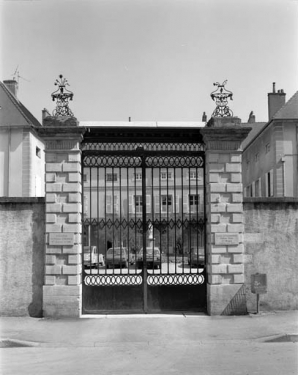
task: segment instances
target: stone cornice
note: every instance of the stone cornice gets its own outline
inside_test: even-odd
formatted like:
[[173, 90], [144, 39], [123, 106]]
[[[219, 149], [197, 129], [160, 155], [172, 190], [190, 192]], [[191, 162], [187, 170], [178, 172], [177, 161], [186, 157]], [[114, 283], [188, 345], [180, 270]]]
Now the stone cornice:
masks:
[[247, 127], [242, 127], [238, 125], [231, 127], [206, 127], [200, 130], [203, 137], [204, 142], [206, 145], [206, 150], [241, 150], [241, 144], [247, 136], [251, 129]]

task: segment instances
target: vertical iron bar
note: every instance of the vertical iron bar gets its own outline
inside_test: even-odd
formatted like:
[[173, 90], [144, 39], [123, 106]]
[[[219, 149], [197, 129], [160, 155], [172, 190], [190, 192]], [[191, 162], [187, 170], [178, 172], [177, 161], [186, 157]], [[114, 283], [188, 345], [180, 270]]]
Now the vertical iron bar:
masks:
[[180, 179], [181, 183], [181, 219], [182, 223], [181, 228], [181, 234], [183, 250], [183, 257], [182, 270], [183, 274], [185, 273], [184, 250], [186, 250], [184, 246], [185, 228], [184, 209], [184, 188], [183, 167], [181, 167], [180, 171], [181, 175]]
[[[169, 275], [170, 271], [170, 261], [169, 242], [169, 203], [169, 175], [169, 169], [170, 168], [166, 167], [166, 223], [167, 221], [166, 234], [167, 247], [168, 257], [168, 270], [167, 272]], [[173, 203], [172, 201], [171, 203]]]
[[[206, 214], [206, 171], [205, 154], [201, 156], [203, 163], [203, 192], [204, 210], [204, 226], [203, 230], [204, 240], [204, 256], [205, 270], [206, 268], [207, 256], [207, 252], [206, 243], [207, 245], [206, 232], [207, 219]], [[208, 282], [207, 275], [209, 274], [205, 273], [206, 277], [206, 286]]]
[[[192, 274], [192, 266], [191, 268], [192, 262], [192, 241], [191, 243], [192, 237], [192, 229], [191, 231], [192, 225], [192, 217], [191, 193], [191, 177], [190, 173], [191, 169], [192, 168], [188, 167], [188, 198], [187, 202], [189, 209], [189, 215], [188, 213], [189, 220], [188, 239], [189, 243], [190, 259], [190, 270]], [[193, 197], [192, 198], [193, 200]], [[192, 202], [193, 204], [193, 201]]]
[[112, 273], [114, 276], [115, 272], [115, 218], [114, 213], [115, 215], [114, 208], [114, 193], [115, 195], [114, 186], [114, 166], [112, 166], [112, 171], [111, 175], [112, 181], [112, 188], [111, 201], [112, 219], [112, 231], [113, 239], [112, 244], [113, 252], [112, 250], [113, 256], [113, 264]]
[[146, 234], [147, 229], [146, 216], [146, 163], [145, 156], [143, 153], [142, 158], [142, 209], [143, 231], [143, 283], [144, 289], [143, 287], [144, 295], [144, 312], [147, 313], [148, 311], [148, 297], [147, 276], [147, 265], [146, 246], [147, 248], [146, 241]]
[[96, 238], [97, 236], [97, 274], [99, 274], [99, 238], [99, 201], [100, 203], [99, 194], [99, 168], [98, 165], [96, 170], [97, 172], [97, 199], [96, 203], [97, 209], [96, 229], [97, 234]]
[[[123, 235], [122, 230], [122, 221], [121, 198], [121, 167], [119, 167], [119, 185], [118, 183], [119, 189], [119, 196], [118, 201], [119, 209], [118, 207], [119, 215], [120, 224], [119, 226], [120, 234], [119, 232], [120, 250], [120, 272], [122, 275], [123, 270], [122, 263], [123, 259], [122, 254], [123, 251], [122, 244], [123, 239], [122, 238]], [[116, 202], [117, 204], [117, 199]]]
[[[105, 256], [105, 260], [107, 257], [107, 218], [107, 184], [106, 186], [107, 172], [106, 167], [104, 167], [104, 208], [103, 213], [104, 221], [104, 240]], [[105, 274], [107, 274], [107, 265], [106, 263], [105, 270]]]
[[162, 208], [162, 202], [161, 185], [161, 169], [160, 165], [157, 169], [158, 175], [157, 180], [158, 178], [158, 192], [157, 192], [159, 195], [158, 205], [159, 215], [159, 221], [160, 235], [159, 233], [160, 239], [160, 249], [161, 249], [163, 245], [162, 240], [162, 212], [161, 214]]
[[174, 203], [173, 208], [175, 209], [174, 212], [174, 243], [175, 261], [175, 273], [177, 273], [177, 234], [177, 230], [176, 232], [177, 226], [176, 228], [177, 222], [177, 204], [176, 179], [176, 172], [175, 163], [174, 165], [173, 172], [174, 194]]

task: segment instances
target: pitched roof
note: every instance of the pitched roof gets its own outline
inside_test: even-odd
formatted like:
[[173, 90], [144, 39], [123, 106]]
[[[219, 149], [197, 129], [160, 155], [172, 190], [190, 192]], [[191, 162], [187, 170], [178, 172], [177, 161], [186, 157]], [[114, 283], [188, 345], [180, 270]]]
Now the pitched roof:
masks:
[[252, 129], [249, 133], [248, 135], [242, 143], [242, 145], [243, 151], [253, 139], [257, 137], [257, 136], [263, 129], [267, 123], [268, 122], [256, 122], [254, 123], [242, 123], [241, 126], [244, 127], [251, 127]]
[[29, 126], [30, 125], [31, 125], [39, 127], [41, 126], [40, 122], [36, 119], [32, 113], [25, 107], [11, 91], [7, 88], [5, 84], [0, 81], [0, 85], [3, 90], [7, 96], [20, 113], [24, 118]]
[[298, 119], [298, 90], [284, 105], [281, 109], [279, 109], [273, 117], [273, 119]]

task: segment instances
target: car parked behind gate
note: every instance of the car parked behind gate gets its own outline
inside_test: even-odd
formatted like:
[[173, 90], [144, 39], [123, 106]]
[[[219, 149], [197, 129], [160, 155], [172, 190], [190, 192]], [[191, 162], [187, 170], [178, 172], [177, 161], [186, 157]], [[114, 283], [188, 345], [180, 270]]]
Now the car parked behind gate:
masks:
[[90, 268], [99, 266], [99, 265], [103, 266], [104, 264], [104, 260], [103, 255], [98, 253], [98, 250], [96, 246], [84, 246], [84, 251], [83, 255], [84, 261], [84, 267], [90, 267]]
[[191, 249], [188, 255], [188, 263], [190, 266], [190, 267], [194, 266], [199, 267], [204, 267], [205, 261], [204, 248], [200, 248], [202, 247], [198, 248], [191, 248]]
[[[160, 251], [158, 247], [147, 247], [146, 250], [146, 263], [148, 268], [152, 268], [157, 267], [155, 268], [160, 268], [161, 262], [161, 256]], [[137, 259], [137, 268], [143, 268], [143, 262], [144, 264], [143, 255], [143, 248], [139, 251]]]
[[105, 262], [106, 262], [106, 268], [114, 268], [115, 266], [124, 267], [128, 268], [128, 252], [127, 248], [123, 247], [113, 247], [115, 248], [110, 248], [107, 250]]

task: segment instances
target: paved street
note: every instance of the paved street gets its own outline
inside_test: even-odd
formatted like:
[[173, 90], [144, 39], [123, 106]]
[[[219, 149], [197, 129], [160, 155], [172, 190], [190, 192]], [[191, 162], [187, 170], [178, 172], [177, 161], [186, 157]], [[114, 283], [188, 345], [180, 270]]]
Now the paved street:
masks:
[[[56, 374], [68, 375], [83, 374], [120, 374], [124, 375], [145, 374], [169, 375], [167, 374], [250, 375], [254, 374], [265, 375], [296, 375], [298, 370], [298, 344], [292, 341], [297, 340], [298, 328], [298, 312], [284, 312], [232, 317], [211, 317], [203, 315], [132, 315], [90, 317], [74, 320], [61, 320], [22, 318], [1, 318], [1, 339], [10, 340], [11, 345], [16, 344], [31, 345], [27, 347], [1, 348], [1, 374], [9, 375]], [[281, 343], [284, 337], [287, 341]]]

